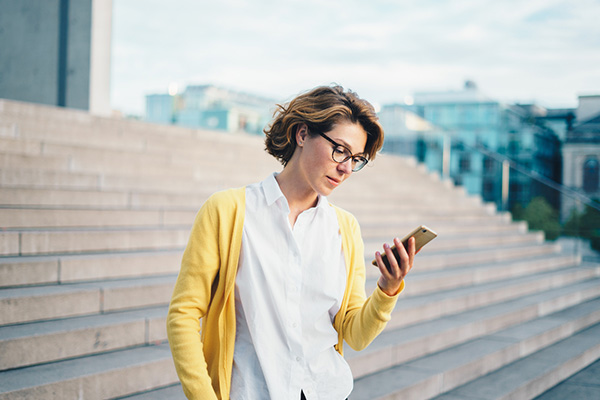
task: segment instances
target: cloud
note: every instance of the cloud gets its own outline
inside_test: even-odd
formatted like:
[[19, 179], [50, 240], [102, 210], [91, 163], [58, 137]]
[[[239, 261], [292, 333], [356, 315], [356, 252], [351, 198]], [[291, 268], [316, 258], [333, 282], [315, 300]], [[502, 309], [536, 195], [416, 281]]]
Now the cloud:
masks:
[[144, 95], [153, 91], [165, 91], [173, 80], [181, 85], [211, 83], [277, 98], [283, 98], [322, 83], [339, 82], [380, 103], [399, 100], [415, 91], [458, 88], [464, 79], [473, 79], [491, 96], [506, 100], [532, 99], [548, 105], [574, 105], [576, 94], [583, 90], [600, 92], [600, 78], [597, 67], [600, 63], [600, 6], [596, 0], [507, 0], [500, 2], [472, 0], [338, 1], [296, 0], [283, 2], [270, 0], [203, 2], [188, 0], [114, 0], [112, 103], [115, 108], [137, 113], [143, 112]]

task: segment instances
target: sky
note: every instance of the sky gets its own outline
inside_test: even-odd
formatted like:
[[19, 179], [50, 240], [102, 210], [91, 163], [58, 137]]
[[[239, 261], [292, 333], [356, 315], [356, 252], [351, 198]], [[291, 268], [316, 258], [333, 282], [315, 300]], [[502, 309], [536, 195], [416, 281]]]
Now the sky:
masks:
[[466, 80], [473, 80], [484, 94], [504, 103], [535, 103], [548, 108], [577, 107], [577, 95], [600, 94], [600, 0], [301, 0], [212, 0], [113, 0], [111, 72], [111, 107], [128, 115], [144, 115], [146, 94], [167, 93], [170, 87], [183, 91], [187, 85], [209, 84], [266, 97], [278, 102], [289, 100], [296, 95], [318, 85], [336, 83], [354, 91], [376, 105], [396, 103], [415, 93], [460, 90]]

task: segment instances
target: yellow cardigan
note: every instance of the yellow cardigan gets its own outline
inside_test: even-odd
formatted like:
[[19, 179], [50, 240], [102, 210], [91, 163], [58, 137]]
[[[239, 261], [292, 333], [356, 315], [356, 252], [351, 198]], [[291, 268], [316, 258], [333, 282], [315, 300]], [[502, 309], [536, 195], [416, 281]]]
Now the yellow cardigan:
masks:
[[[186, 395], [190, 399], [229, 399], [236, 327], [234, 289], [241, 244], [245, 213], [245, 188], [238, 188], [216, 193], [210, 197], [197, 214], [182, 261], [181, 269], [176, 283], [167, 318], [167, 333], [176, 369]], [[335, 206], [342, 235], [342, 245], [347, 267], [347, 283], [341, 307], [334, 320], [334, 327], [338, 333], [338, 344], [334, 347], [342, 356], [344, 339], [354, 350], [362, 350], [382, 331], [389, 320], [398, 296], [389, 297], [378, 287], [367, 300], [365, 291], [364, 247], [358, 223], [351, 214]], [[403, 282], [399, 292], [405, 287]]]

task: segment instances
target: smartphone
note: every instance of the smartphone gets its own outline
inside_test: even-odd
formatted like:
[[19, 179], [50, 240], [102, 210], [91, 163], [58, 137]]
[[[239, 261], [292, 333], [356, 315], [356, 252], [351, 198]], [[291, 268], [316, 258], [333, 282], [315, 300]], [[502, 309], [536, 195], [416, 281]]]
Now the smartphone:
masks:
[[[437, 233], [432, 230], [425, 225], [421, 225], [406, 235], [401, 241], [407, 249], [409, 237], [415, 236], [415, 252], [418, 252], [424, 245], [428, 243], [436, 237], [437, 237]], [[386, 254], [382, 252], [382, 259], [388, 270], [390, 267]], [[391, 249], [396, 258], [399, 259], [399, 255], [397, 251], [395, 244]], [[376, 260], [372, 260], [373, 265], [377, 266]]]

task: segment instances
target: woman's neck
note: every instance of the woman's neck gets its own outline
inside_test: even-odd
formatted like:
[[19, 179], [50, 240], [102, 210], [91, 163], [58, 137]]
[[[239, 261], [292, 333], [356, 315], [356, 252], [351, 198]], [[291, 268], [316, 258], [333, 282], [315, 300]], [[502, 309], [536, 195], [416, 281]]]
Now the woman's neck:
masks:
[[311, 188], [305, 185], [298, 184], [303, 181], [296, 177], [292, 169], [285, 168], [282, 172], [275, 177], [281, 190], [287, 200], [290, 211], [289, 217], [291, 226], [293, 227], [299, 214], [312, 207], [316, 206], [318, 199], [317, 193]]

